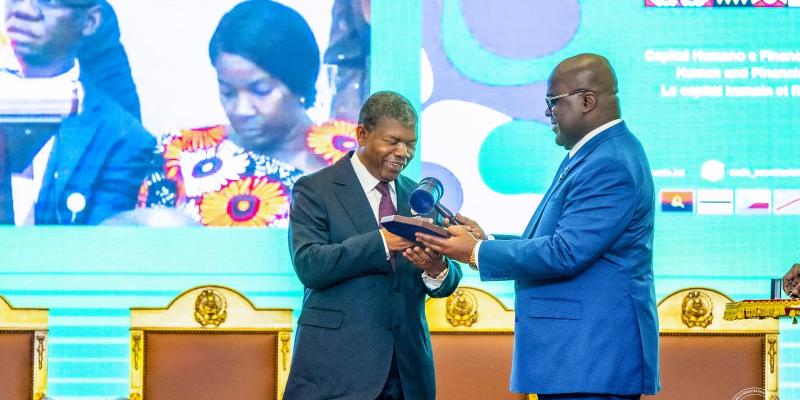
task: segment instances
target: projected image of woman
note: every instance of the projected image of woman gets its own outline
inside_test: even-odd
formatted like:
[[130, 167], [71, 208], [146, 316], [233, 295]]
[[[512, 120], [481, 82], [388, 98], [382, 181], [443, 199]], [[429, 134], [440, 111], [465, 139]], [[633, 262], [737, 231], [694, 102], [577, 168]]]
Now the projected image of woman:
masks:
[[350, 137], [351, 124], [340, 121], [314, 125], [305, 110], [314, 104], [316, 93], [315, 85], [320, 67], [320, 53], [312, 31], [302, 16], [292, 9], [269, 0], [248, 0], [237, 5], [222, 17], [210, 41], [209, 55], [218, 79], [220, 101], [231, 125], [178, 131], [167, 134], [162, 143], [163, 166], [149, 176], [140, 194], [140, 206], [176, 206], [202, 224], [212, 226], [286, 226], [291, 188], [298, 177], [329, 165], [356, 144]]

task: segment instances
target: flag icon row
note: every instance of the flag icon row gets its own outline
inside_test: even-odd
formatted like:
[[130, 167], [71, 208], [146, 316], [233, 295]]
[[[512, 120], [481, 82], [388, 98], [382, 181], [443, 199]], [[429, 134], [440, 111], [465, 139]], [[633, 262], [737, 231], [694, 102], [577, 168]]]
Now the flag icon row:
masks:
[[660, 210], [665, 213], [694, 213], [708, 215], [767, 215], [771, 214], [780, 215], [800, 215], [800, 189], [711, 189], [677, 190], [660, 190]]

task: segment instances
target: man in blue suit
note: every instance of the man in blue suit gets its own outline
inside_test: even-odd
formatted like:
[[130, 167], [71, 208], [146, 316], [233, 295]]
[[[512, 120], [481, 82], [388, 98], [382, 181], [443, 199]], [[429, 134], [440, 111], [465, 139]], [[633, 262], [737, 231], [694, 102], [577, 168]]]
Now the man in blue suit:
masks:
[[[139, 122], [93, 85], [85, 81], [85, 76], [80, 78], [85, 94], [79, 111], [63, 120], [58, 126], [49, 125], [25, 126], [24, 133], [5, 129], [5, 149], [0, 149], [0, 160], [6, 167], [0, 177], [0, 224], [97, 224], [118, 212], [134, 209], [139, 188], [151, 159], [155, 141], [144, 129]], [[5, 0], [5, 23], [15, 55], [20, 62], [21, 71], [14, 72], [22, 77], [72, 82], [77, 81], [81, 73], [76, 57], [81, 43], [96, 32], [102, 21], [100, 0], [63, 0], [49, 1]]]
[[478, 224], [464, 217], [457, 217], [466, 225], [449, 227], [452, 237], [443, 240], [423, 235], [419, 238], [430, 248], [479, 269], [481, 280], [515, 280], [516, 298], [515, 344], [510, 389], [515, 392], [538, 393], [540, 399], [639, 399], [642, 394], [653, 394], [659, 390], [658, 367], [658, 330], [652, 266], [652, 252], [655, 197], [651, 171], [643, 148], [621, 120], [616, 77], [610, 64], [603, 56], [583, 54], [562, 61], [549, 77], [546, 115], [550, 117], [557, 143], [569, 152], [521, 237], [499, 236], [487, 238]]

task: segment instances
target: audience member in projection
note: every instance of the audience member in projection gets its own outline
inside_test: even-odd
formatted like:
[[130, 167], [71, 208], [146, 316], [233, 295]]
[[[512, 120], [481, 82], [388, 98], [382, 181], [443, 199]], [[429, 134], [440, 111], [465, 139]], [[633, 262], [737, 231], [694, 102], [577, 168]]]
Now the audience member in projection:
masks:
[[21, 68], [17, 71], [2, 71], [22, 79], [45, 79], [54, 85], [79, 81], [84, 92], [79, 111], [63, 120], [60, 124], [23, 126], [20, 133], [4, 126], [6, 172], [0, 177], [1, 221], [6, 224], [96, 224], [122, 211], [133, 209], [136, 204], [138, 188], [147, 170], [155, 141], [144, 129], [139, 122], [93, 85], [82, 78], [76, 58], [80, 44], [103, 24], [98, 0], [5, 0], [5, 23], [8, 39]]
[[318, 126], [313, 124], [306, 111], [314, 104], [316, 93], [315, 85], [320, 67], [320, 53], [312, 31], [302, 16], [293, 9], [268, 0], [248, 0], [237, 5], [223, 16], [210, 41], [209, 56], [217, 74], [220, 100], [231, 125], [174, 131], [165, 135], [160, 149], [163, 160], [159, 160], [156, 171], [148, 175], [140, 193], [140, 207], [175, 206], [202, 224], [209, 226], [288, 226], [290, 191], [296, 180], [304, 174], [315, 171], [337, 160], [356, 145], [352, 124], [335, 121]]

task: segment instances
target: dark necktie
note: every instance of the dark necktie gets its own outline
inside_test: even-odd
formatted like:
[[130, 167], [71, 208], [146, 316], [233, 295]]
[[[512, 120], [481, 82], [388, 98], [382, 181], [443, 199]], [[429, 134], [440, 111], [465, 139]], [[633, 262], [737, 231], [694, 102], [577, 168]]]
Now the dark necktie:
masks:
[[392, 201], [390, 194], [390, 188], [387, 182], [380, 182], [374, 187], [381, 195], [378, 211], [379, 220], [384, 217], [394, 215], [396, 214], [396, 209]]
[[[387, 182], [380, 181], [374, 188], [381, 194], [381, 197], [378, 209], [378, 216], [379, 220], [386, 216], [396, 215], [396, 208], [393, 203], [390, 194], [390, 188]], [[395, 268], [395, 253], [390, 251], [390, 257], [389, 259], [393, 269]]]

